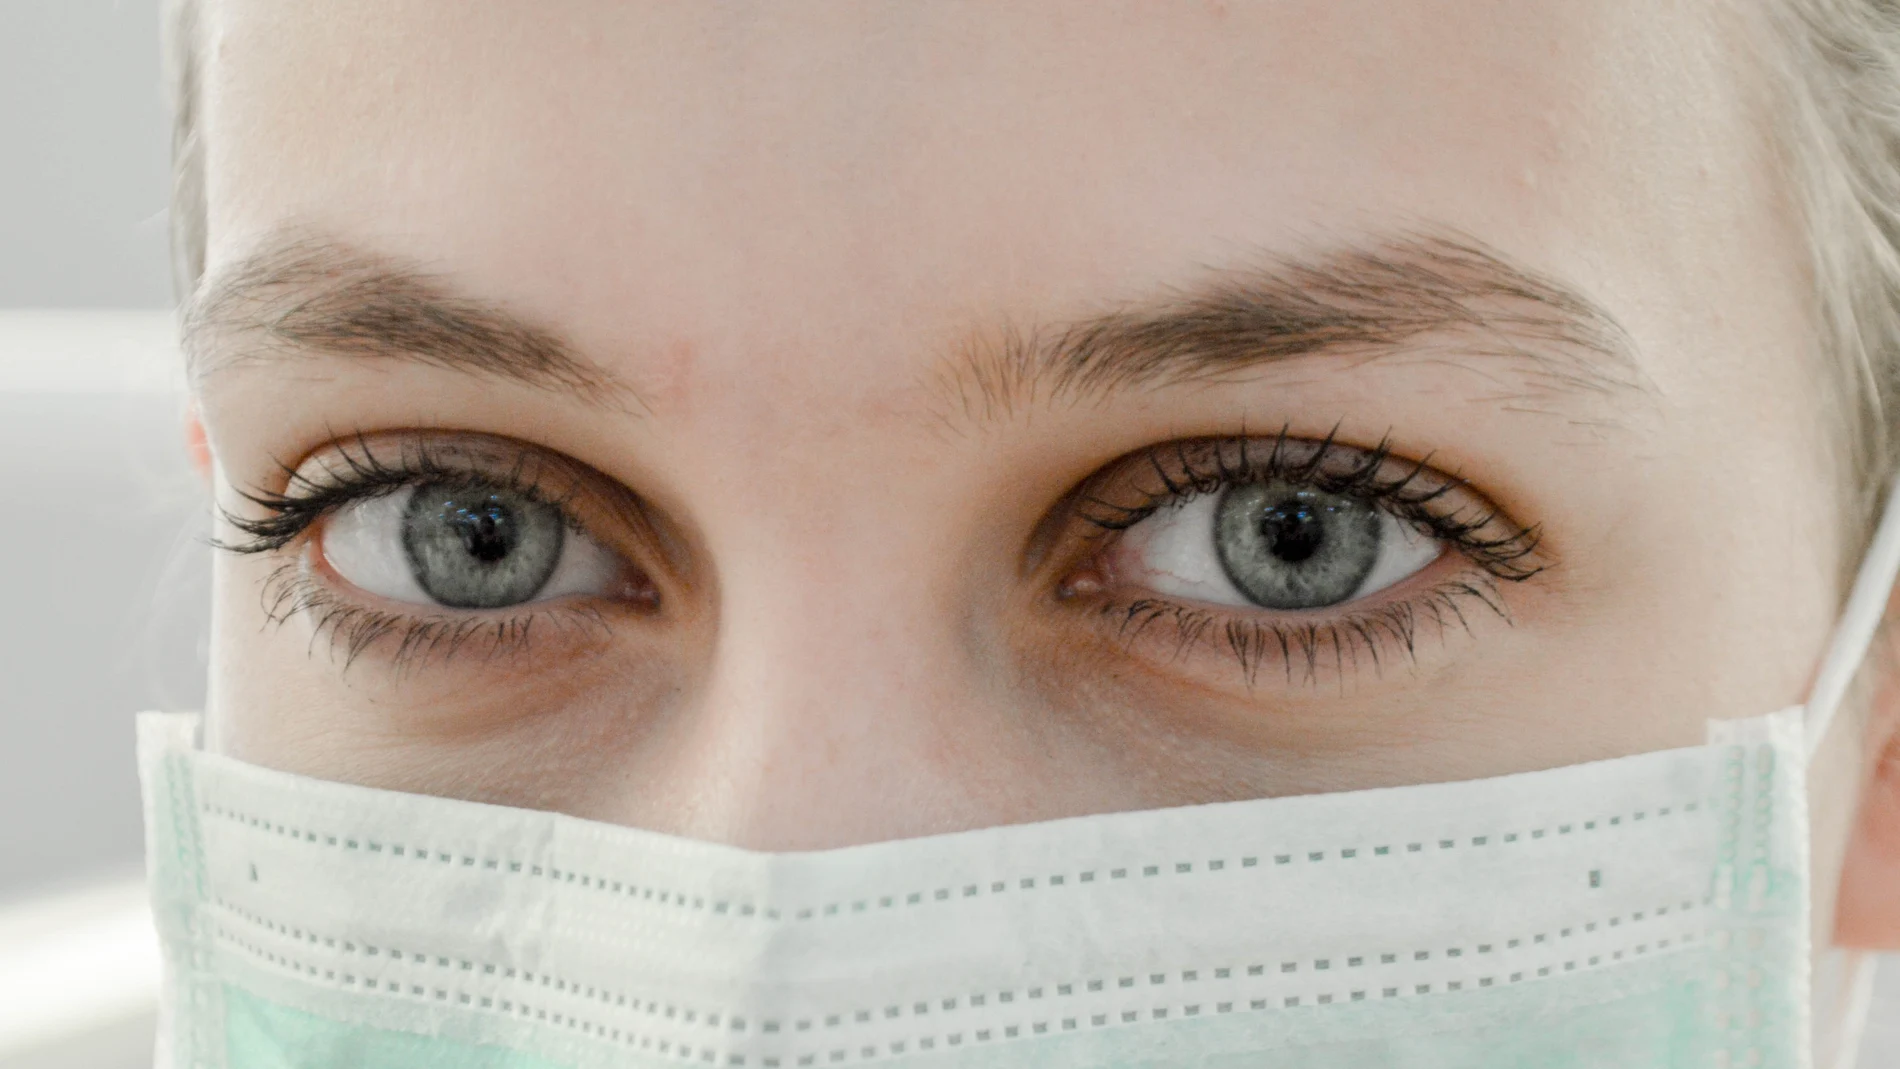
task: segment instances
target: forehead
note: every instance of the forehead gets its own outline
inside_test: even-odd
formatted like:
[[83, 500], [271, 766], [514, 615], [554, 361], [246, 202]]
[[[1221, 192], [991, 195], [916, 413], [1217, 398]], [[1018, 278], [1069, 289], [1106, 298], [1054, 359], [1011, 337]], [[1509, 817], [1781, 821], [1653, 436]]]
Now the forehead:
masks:
[[460, 282], [552, 321], [593, 354], [644, 352], [650, 375], [667, 375], [656, 354], [687, 339], [698, 371], [778, 350], [871, 376], [976, 318], [1023, 320], [1088, 311], [1278, 247], [1373, 228], [1422, 224], [1457, 229], [1579, 285], [1625, 316], [1636, 338], [1669, 349], [1683, 309], [1743, 275], [1776, 222], [1736, 206], [1764, 204], [1757, 132], [1720, 27], [1692, 4], [1355, 0], [1204, 5], [990, 4], [637, 4], [504, 0], [468, 6], [418, 0], [212, 1], [205, 113], [212, 272], [284, 226], [308, 227], [453, 272]]

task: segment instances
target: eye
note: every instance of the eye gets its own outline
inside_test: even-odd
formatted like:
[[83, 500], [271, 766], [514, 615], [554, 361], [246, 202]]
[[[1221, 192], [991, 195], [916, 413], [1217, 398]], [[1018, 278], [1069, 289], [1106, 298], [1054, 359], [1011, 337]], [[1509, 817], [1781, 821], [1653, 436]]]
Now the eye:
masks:
[[343, 506], [326, 519], [318, 542], [325, 560], [340, 577], [366, 592], [400, 602], [464, 609], [497, 609], [573, 595], [607, 595], [620, 585], [623, 568], [616, 556], [571, 523], [561, 508], [519, 491], [471, 478], [423, 482]]
[[1394, 585], [1425, 568], [1445, 552], [1443, 543], [1367, 500], [1278, 479], [1231, 485], [1165, 505], [1123, 531], [1106, 562], [1117, 580], [1146, 587], [1161, 595], [1223, 605], [1283, 610], [1314, 610], [1348, 603]]
[[1318, 440], [1295, 437], [1284, 427], [1278, 436], [1187, 438], [1164, 442], [1124, 454], [1076, 486], [1048, 536], [1055, 605], [1078, 611], [1123, 648], [1171, 671], [1191, 672], [1206, 653], [1234, 660], [1251, 692], [1265, 662], [1283, 663], [1288, 683], [1356, 670], [1363, 652], [1375, 672], [1388, 651], [1414, 659], [1419, 628], [1472, 628], [1465, 602], [1510, 620], [1501, 584], [1528, 581], [1550, 566], [1538, 525], [1518, 522], [1464, 476], [1431, 466], [1431, 450], [1404, 457], [1388, 437], [1367, 448], [1340, 441], [1336, 432]]

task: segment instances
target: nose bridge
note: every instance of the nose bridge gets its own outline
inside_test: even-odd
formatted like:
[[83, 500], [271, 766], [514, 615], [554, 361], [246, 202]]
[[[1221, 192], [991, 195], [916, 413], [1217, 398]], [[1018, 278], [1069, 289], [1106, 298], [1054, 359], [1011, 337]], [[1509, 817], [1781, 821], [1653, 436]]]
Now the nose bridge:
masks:
[[838, 709], [918, 700], [953, 670], [954, 644], [937, 617], [944, 607], [894, 547], [887, 545], [840, 548], [743, 563], [722, 573], [720, 617], [712, 675], [716, 686], [743, 694], [747, 704], [801, 711], [820, 706]]
[[946, 815], [972, 806], [952, 767], [959, 731], [980, 704], [967, 637], [958, 633], [957, 589], [930, 522], [918, 522], [915, 492], [876, 477], [833, 477], [814, 488], [790, 472], [743, 503], [705, 518], [718, 579], [717, 628], [708, 672], [692, 706], [690, 728], [671, 774], [699, 777], [689, 834], [758, 849], [806, 849], [901, 837], [941, 827]]

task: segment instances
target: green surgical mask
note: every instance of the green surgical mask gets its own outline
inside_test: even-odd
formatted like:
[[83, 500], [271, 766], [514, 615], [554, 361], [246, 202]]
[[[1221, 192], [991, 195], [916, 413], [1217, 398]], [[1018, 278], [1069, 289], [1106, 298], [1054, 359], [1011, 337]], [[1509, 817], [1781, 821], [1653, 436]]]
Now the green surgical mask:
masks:
[[1900, 526], [1889, 509], [1808, 706], [1750, 719], [1711, 719], [1706, 745], [1477, 781], [1110, 814], [808, 853], [759, 853], [544, 813], [318, 782], [203, 753], [195, 717], [146, 716], [140, 726], [153, 893], [168, 966], [159, 1065], [185, 1069], [601, 1069], [624, 1066], [1345, 1067], [1682, 1067], [1803, 1067], [1811, 1064], [1808, 760], [1865, 651], [1900, 562]]

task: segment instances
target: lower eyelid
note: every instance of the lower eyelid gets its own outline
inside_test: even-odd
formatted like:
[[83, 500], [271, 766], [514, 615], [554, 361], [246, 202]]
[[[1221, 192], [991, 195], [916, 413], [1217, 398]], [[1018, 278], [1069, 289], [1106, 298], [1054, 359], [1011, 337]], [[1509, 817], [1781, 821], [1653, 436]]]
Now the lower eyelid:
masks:
[[1238, 670], [1248, 688], [1277, 675], [1293, 686], [1312, 684], [1361, 671], [1383, 672], [1389, 662], [1417, 660], [1422, 637], [1470, 633], [1483, 616], [1511, 620], [1496, 577], [1469, 566], [1463, 573], [1437, 579], [1404, 597], [1380, 598], [1379, 594], [1339, 608], [1308, 613], [1230, 612], [1225, 606], [1183, 604], [1163, 598], [1110, 597], [1100, 600], [1092, 610], [1111, 638], [1130, 651], [1173, 669], [1187, 670], [1195, 658], [1214, 655]]
[[[322, 578], [303, 562], [284, 562], [265, 578], [262, 592], [268, 622], [280, 626], [301, 615], [310, 621], [309, 649], [313, 654], [326, 648], [344, 672], [369, 659], [401, 671], [466, 659], [487, 660], [525, 647], [532, 634], [535, 644], [558, 643], [566, 656], [585, 655], [611, 635], [611, 625], [597, 610], [555, 602], [520, 606], [507, 615], [427, 610], [427, 606], [376, 607], [337, 593], [334, 580]], [[558, 621], [558, 627], [534, 626], [536, 620]]]

